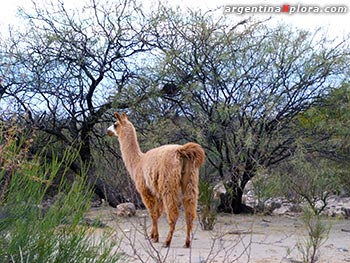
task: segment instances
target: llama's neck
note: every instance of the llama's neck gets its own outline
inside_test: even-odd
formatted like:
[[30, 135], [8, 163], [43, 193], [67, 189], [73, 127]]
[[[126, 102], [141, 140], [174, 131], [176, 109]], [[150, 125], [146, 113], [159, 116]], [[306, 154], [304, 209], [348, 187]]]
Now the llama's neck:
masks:
[[136, 133], [134, 128], [132, 127], [129, 132], [125, 134], [120, 138], [119, 139], [120, 146], [123, 160], [128, 171], [134, 180], [136, 175], [135, 173], [135, 169], [138, 164], [139, 164], [141, 157], [143, 154], [139, 146], [137, 139]]

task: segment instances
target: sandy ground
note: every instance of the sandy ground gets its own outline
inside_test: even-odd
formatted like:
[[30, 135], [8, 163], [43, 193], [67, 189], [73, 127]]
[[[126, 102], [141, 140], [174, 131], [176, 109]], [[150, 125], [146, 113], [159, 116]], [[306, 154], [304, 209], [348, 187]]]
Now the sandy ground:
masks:
[[[185, 240], [185, 223], [182, 212], [178, 221], [170, 249], [163, 248], [161, 243], [165, 240], [168, 228], [165, 216], [161, 218], [159, 225], [160, 243], [153, 243], [149, 241], [145, 233], [150, 231], [151, 224], [146, 211], [138, 211], [135, 217], [122, 218], [115, 215], [112, 208], [94, 208], [86, 216], [91, 219], [98, 219], [110, 227], [95, 230], [95, 235], [97, 239], [105, 232], [111, 230], [113, 234], [111, 239], [116, 242], [116, 252], [123, 253], [125, 262], [190, 262], [194, 263], [217, 262], [264, 262], [268, 263], [281, 262], [300, 262], [302, 258], [296, 246], [297, 242], [303, 242], [307, 236], [302, 221], [295, 216], [269, 216], [247, 215], [236, 215], [220, 214], [214, 231], [205, 231], [201, 230], [198, 220], [196, 221], [193, 241], [191, 250], [182, 247]], [[325, 219], [325, 223], [331, 225], [331, 230], [328, 239], [320, 249], [319, 262], [335, 263], [350, 262], [350, 220]]]

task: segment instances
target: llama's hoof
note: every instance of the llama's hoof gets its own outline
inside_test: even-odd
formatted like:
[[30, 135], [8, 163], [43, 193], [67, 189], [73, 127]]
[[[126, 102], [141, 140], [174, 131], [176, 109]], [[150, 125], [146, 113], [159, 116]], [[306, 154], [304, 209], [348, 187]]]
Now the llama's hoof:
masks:
[[158, 243], [159, 241], [159, 236], [155, 235], [156, 234], [152, 234], [151, 233], [150, 238], [153, 243]]
[[170, 247], [170, 243], [165, 243], [161, 246], [164, 248], [169, 248]]
[[185, 248], [190, 248], [192, 246], [190, 244], [186, 244], [182, 247]]

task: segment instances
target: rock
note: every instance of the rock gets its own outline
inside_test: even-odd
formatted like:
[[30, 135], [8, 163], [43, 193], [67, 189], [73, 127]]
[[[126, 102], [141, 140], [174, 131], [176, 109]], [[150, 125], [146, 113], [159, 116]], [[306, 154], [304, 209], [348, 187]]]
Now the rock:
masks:
[[246, 185], [243, 191], [244, 194], [248, 194], [250, 192], [254, 193], [254, 183], [253, 185], [252, 181], [249, 181]]
[[350, 208], [344, 207], [341, 208], [342, 214], [343, 215], [345, 219], [349, 219], [350, 215]]
[[315, 203], [315, 208], [319, 210], [320, 209], [323, 207], [324, 207], [325, 203], [323, 201], [319, 200]]
[[339, 197], [342, 198], [348, 198], [349, 196], [350, 191], [349, 193], [349, 191], [342, 190], [341, 192], [340, 190]]
[[221, 183], [216, 184], [213, 189], [213, 196], [214, 200], [220, 200], [220, 196], [223, 194], [226, 194], [226, 190], [224, 185], [223, 182], [219, 182]]
[[117, 205], [115, 213], [119, 216], [128, 216], [130, 217], [135, 215], [136, 213], [136, 208], [134, 204], [129, 202], [130, 203], [122, 203], [118, 205]]
[[299, 213], [303, 211], [301, 210], [303, 210], [301, 206], [297, 204], [291, 204], [289, 210], [290, 212], [295, 213]]
[[349, 252], [349, 250], [345, 248], [341, 247], [337, 249], [341, 252]]
[[341, 217], [346, 219], [350, 218], [350, 198], [348, 197], [344, 197], [333, 195], [327, 199], [327, 206], [323, 212], [321, 213], [327, 216], [334, 217]]
[[[246, 186], [243, 192], [242, 200], [242, 204], [254, 208], [255, 212], [261, 212], [278, 215], [301, 213], [303, 209], [309, 205], [305, 201], [297, 204], [285, 197], [275, 197], [264, 200], [264, 198], [258, 199], [254, 188], [254, 184], [250, 181]], [[326, 201], [327, 206], [326, 206], [321, 214], [332, 217], [339, 217], [343, 218], [348, 219], [350, 218], [350, 198], [348, 192], [344, 192], [340, 195], [333, 194], [328, 197]], [[214, 186], [214, 200], [216, 201], [221, 200], [225, 198], [226, 191], [223, 181]], [[326, 204], [322, 201], [318, 201], [316, 204], [316, 208], [321, 209]], [[218, 210], [224, 213], [224, 210]]]
[[278, 199], [270, 199], [265, 202], [265, 209], [270, 210], [268, 211], [273, 211], [282, 207], [282, 200]]
[[288, 207], [282, 206], [284, 207], [281, 207], [277, 209], [273, 210], [273, 214], [278, 215], [283, 215], [287, 213], [288, 211], [289, 213], [289, 211]]
[[242, 198], [242, 203], [248, 206], [252, 207], [256, 207], [258, 204], [258, 200], [253, 196], [247, 195], [243, 195]]

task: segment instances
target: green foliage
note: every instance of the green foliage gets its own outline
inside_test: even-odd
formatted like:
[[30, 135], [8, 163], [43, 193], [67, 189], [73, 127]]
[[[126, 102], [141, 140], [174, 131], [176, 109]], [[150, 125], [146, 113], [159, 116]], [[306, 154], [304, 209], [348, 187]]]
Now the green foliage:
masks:
[[200, 181], [199, 186], [199, 197], [198, 201], [201, 208], [200, 211], [199, 220], [200, 218], [200, 224], [203, 230], [213, 230], [214, 227], [217, 219], [217, 214], [216, 210], [218, 203], [217, 205], [217, 200], [214, 199], [214, 187], [213, 185], [209, 183], [204, 181]]
[[267, 170], [263, 169], [258, 171], [257, 177], [255, 177], [252, 181], [252, 182], [254, 189], [254, 193], [257, 199], [258, 203], [258, 207], [257, 208], [261, 211], [265, 210], [264, 204], [267, 199], [278, 196], [282, 196], [280, 187], [281, 185], [280, 179], [282, 178], [273, 174], [272, 175], [268, 175]]
[[299, 115], [298, 120], [303, 133], [302, 140], [305, 148], [310, 152], [315, 152], [324, 159], [328, 160], [328, 164], [334, 169], [334, 175], [338, 177], [342, 190], [350, 193], [349, 167], [350, 149], [349, 138], [350, 140], [350, 88], [348, 83], [344, 83], [340, 88], [331, 91], [318, 105]]
[[306, 201], [310, 209], [317, 215], [323, 211], [327, 205], [328, 197], [333, 193], [338, 192], [341, 188], [341, 184], [334, 165], [328, 160], [309, 153], [300, 145], [291, 159], [279, 166], [279, 170], [278, 171], [280, 178], [279, 182], [281, 183], [280, 189], [284, 189], [284, 196], [290, 197], [300, 201]]
[[306, 209], [303, 214], [302, 220], [306, 229], [307, 235], [305, 239], [298, 242], [296, 247], [300, 253], [301, 257], [303, 263], [314, 263], [318, 261], [320, 255], [319, 254], [320, 247], [326, 242], [329, 236], [329, 233], [331, 226], [324, 223], [319, 215], [315, 214], [312, 210]]
[[[181, 143], [186, 140], [197, 141], [205, 147], [207, 154], [207, 166], [216, 171], [212, 175], [232, 184], [228, 190], [230, 203], [235, 212], [240, 213], [241, 191], [257, 173], [260, 166], [271, 167], [290, 157], [301, 134], [296, 124], [298, 117], [301, 127], [311, 130], [319, 123], [343, 129], [336, 120], [339, 113], [333, 115], [313, 107], [325, 96], [345, 82], [349, 64], [349, 39], [331, 40], [320, 32], [299, 30], [287, 25], [272, 26], [266, 22], [246, 19], [236, 22], [227, 17], [217, 16], [212, 11], [173, 9], [161, 4], [150, 12], [143, 11], [140, 1], [129, 0], [115, 1], [91, 1], [74, 10], [67, 10], [64, 5], [54, 2], [21, 10], [20, 14], [27, 25], [12, 33], [0, 44], [3, 62], [0, 66], [1, 84], [6, 90], [6, 96], [1, 97], [4, 107], [24, 118], [28, 127], [41, 130], [46, 136], [39, 139], [44, 145], [52, 139], [63, 149], [71, 145], [80, 150], [79, 158], [86, 164], [90, 165], [89, 180], [95, 183], [96, 191], [113, 206], [121, 200], [117, 186], [106, 179], [97, 180], [95, 171], [101, 164], [96, 156], [108, 151], [114, 160], [121, 155], [102, 137], [111, 120], [114, 109], [132, 111], [138, 124], [142, 144], [148, 149], [166, 143]], [[349, 131], [343, 130], [337, 136], [333, 136], [327, 150], [335, 156], [338, 152], [338, 148], [332, 152], [333, 146], [349, 149], [344, 136]], [[310, 140], [308, 144], [319, 146], [317, 150], [324, 150], [324, 144]], [[109, 174], [115, 170], [112, 164], [100, 174]], [[323, 142], [329, 138], [319, 137]]]
[[[114, 243], [107, 239], [107, 235], [101, 237], [101, 241], [93, 241], [93, 230], [81, 225], [84, 215], [90, 207], [92, 192], [87, 186], [85, 173], [71, 182], [66, 179], [67, 167], [76, 157], [77, 153], [70, 148], [66, 149], [61, 160], [53, 152], [53, 158], [50, 162], [43, 156], [29, 156], [27, 149], [31, 141], [21, 137], [20, 132], [11, 135], [8, 131], [2, 130], [2, 134], [8, 134], [0, 138], [1, 144], [0, 151], [2, 171], [0, 179], [2, 196], [0, 200], [0, 262], [55, 262], [59, 263], [68, 262], [116, 262], [122, 257], [117, 253], [112, 253]], [[45, 196], [54, 179], [58, 173], [62, 173], [60, 176], [61, 180], [58, 186], [58, 193], [53, 204], [46, 205]]]
[[[240, 192], [251, 178], [257, 175], [259, 167], [270, 167], [290, 157], [301, 134], [295, 124], [295, 117], [304, 112], [315, 104], [332, 89], [341, 85], [345, 79], [342, 69], [347, 68], [348, 48], [348, 40], [337, 43], [322, 36], [322, 32], [312, 32], [294, 29], [285, 25], [271, 27], [263, 22], [243, 20], [234, 24], [222, 17], [218, 19], [209, 12], [191, 11], [179, 13], [175, 10], [165, 10], [159, 10], [159, 16], [168, 18], [154, 29], [159, 35], [160, 51], [151, 67], [144, 70], [148, 85], [159, 91], [157, 96], [150, 98], [150, 103], [154, 105], [153, 110], [148, 106], [146, 111], [167, 118], [180, 117], [187, 120], [195, 131], [200, 131], [200, 136], [194, 137], [192, 132], [185, 133], [189, 139], [200, 138], [207, 151], [207, 161], [216, 171], [216, 176], [222, 180], [232, 182], [229, 193], [239, 193], [234, 196], [227, 196], [235, 213], [241, 212], [239, 204], [241, 200]], [[173, 92], [168, 92], [167, 85], [173, 87]], [[179, 129], [183, 128], [180, 122]]]

